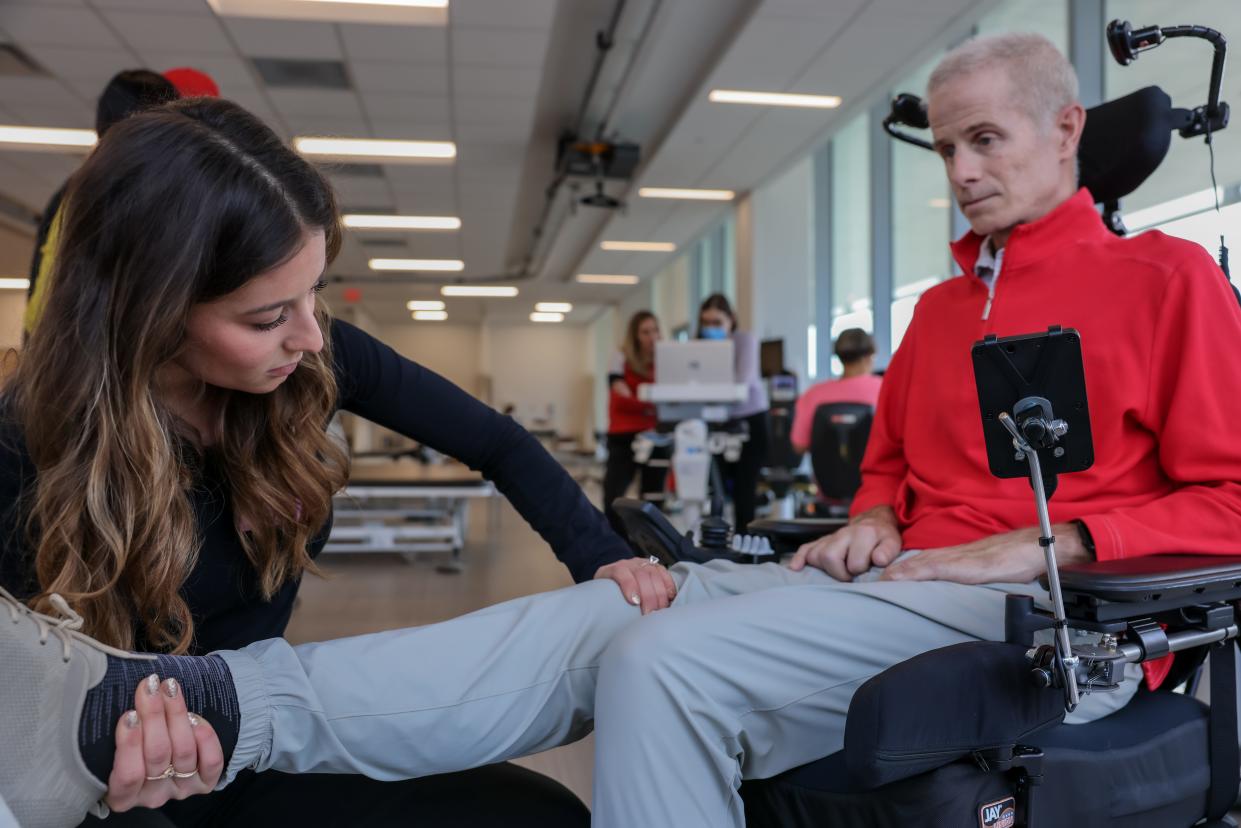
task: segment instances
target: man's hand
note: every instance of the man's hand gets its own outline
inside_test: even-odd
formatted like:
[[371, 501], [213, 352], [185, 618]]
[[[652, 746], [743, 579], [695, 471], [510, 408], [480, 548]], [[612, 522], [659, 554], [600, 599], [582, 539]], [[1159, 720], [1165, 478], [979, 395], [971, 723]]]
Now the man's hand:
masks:
[[839, 581], [852, 581], [853, 577], [866, 572], [873, 566], [887, 566], [901, 553], [901, 539], [893, 510], [888, 506], [880, 506], [858, 515], [846, 526], [834, 533], [818, 539], [800, 547], [790, 563], [790, 568], [798, 572], [808, 564], [823, 570]]
[[[1028, 583], [1046, 572], [1045, 554], [1037, 542], [1041, 532], [1036, 526], [988, 537], [968, 544], [927, 550], [887, 568], [882, 576], [882, 580], [938, 580], [969, 584], [1004, 583]], [[1056, 539], [1057, 563], [1062, 565], [1092, 560], [1073, 524], [1055, 524], [1052, 529]]]
[[618, 561], [599, 567], [593, 579], [612, 579], [617, 583], [626, 601], [640, 607], [643, 615], [669, 606], [676, 595], [676, 585], [666, 568], [645, 558], [632, 558]]

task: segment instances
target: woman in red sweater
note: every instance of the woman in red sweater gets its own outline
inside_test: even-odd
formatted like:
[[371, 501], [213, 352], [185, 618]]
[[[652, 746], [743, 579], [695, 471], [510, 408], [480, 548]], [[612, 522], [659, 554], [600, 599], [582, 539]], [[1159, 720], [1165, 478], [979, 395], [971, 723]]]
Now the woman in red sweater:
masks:
[[[637, 433], [655, 429], [657, 422], [655, 407], [638, 399], [638, 385], [654, 382], [654, 358], [656, 342], [661, 338], [658, 319], [651, 311], [643, 310], [634, 313], [628, 321], [622, 346], [609, 373], [609, 423], [607, 437], [607, 461], [603, 485], [603, 502], [607, 517], [617, 531], [622, 532], [619, 519], [611, 507], [612, 502], [626, 493], [638, 469], [632, 446]], [[641, 466], [641, 493], [660, 492], [663, 487], [666, 469]]]

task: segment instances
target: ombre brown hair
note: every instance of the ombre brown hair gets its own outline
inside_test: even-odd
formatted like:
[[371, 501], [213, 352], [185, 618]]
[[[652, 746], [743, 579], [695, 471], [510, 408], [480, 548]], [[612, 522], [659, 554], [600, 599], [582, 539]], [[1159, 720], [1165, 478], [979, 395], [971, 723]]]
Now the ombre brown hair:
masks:
[[643, 360], [639, 338], [640, 327], [648, 320], [654, 320], [658, 326], [658, 320], [654, 313], [648, 310], [641, 310], [634, 313], [630, 318], [626, 326], [626, 331], [622, 346], [622, 352], [630, 369], [641, 375], [648, 376], [653, 373], [653, 355], [647, 359]]
[[160, 399], [155, 384], [158, 369], [182, 352], [191, 308], [224, 296], [289, 259], [302, 245], [307, 232], [323, 231], [329, 262], [340, 249], [341, 236], [335, 200], [324, 178], [251, 114], [224, 99], [189, 99], [134, 115], [111, 128], [69, 183], [53, 281], [45, 309], [6, 388], [6, 413], [15, 418], [38, 477], [23, 495], [28, 542], [40, 591], [32, 605], [47, 609], [50, 593], [59, 593], [85, 617], [85, 631], [110, 645], [185, 653], [193, 642], [194, 623], [182, 591], [202, 544], [188, 492], [208, 452], [228, 482], [238, 535], [267, 599], [283, 584], [314, 568], [306, 545], [330, 516], [331, 495], [346, 481], [348, 459], [324, 431], [337, 402], [327, 314], [321, 303], [316, 310], [326, 345], [318, 354], [306, 353], [298, 369], [270, 394], [221, 391], [220, 442], [205, 449]]

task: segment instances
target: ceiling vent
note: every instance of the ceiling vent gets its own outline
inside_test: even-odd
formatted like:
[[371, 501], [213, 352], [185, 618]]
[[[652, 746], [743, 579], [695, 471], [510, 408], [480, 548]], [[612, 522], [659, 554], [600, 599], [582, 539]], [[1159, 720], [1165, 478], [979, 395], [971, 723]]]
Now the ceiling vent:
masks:
[[309, 60], [254, 57], [250, 59], [268, 87], [276, 88], [325, 89], [339, 90], [352, 88], [342, 62], [330, 60]]

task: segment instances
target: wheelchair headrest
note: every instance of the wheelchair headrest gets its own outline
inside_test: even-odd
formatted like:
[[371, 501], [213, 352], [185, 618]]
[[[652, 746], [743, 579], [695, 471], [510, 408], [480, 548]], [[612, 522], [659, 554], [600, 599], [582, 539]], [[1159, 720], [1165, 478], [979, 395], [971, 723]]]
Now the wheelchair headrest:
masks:
[[978, 641], [932, 650], [894, 666], [863, 684], [852, 698], [847, 717], [844, 744], [845, 761], [851, 783], [863, 789], [870, 789], [933, 770], [967, 756], [974, 750], [1016, 744], [1033, 733], [1064, 719], [1063, 692], [1036, 687], [1030, 679], [1025, 645]]
[[1089, 190], [1097, 203], [1115, 201], [1135, 191], [1161, 164], [1169, 149], [1173, 131], [1179, 124], [1169, 96], [1158, 86], [1150, 86], [1089, 109], [1079, 148], [1080, 184]]

